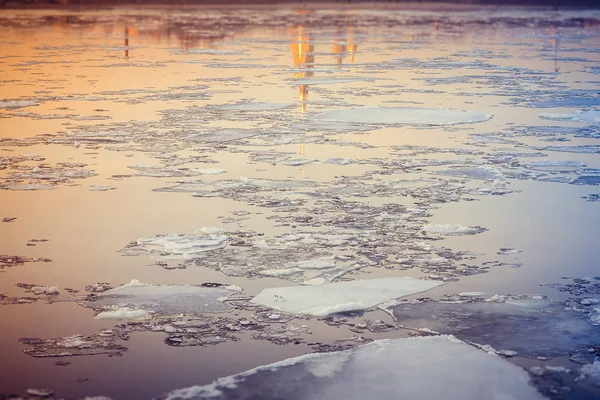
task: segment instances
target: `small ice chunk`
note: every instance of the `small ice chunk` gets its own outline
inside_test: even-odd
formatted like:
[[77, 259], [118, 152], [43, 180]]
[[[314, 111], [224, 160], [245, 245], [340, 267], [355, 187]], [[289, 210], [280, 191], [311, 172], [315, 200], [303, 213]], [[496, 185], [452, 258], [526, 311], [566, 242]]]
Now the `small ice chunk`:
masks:
[[497, 349], [496, 354], [501, 355], [508, 357], [513, 357], [519, 354], [515, 351], [509, 350], [498, 350]]
[[487, 229], [479, 226], [475, 226], [475, 227], [458, 225], [448, 224], [439, 224], [435, 225], [429, 224], [424, 226], [423, 230], [427, 233], [433, 234], [454, 235], [472, 235], [487, 231]]
[[60, 294], [60, 289], [59, 291], [58, 287], [35, 286], [31, 288], [32, 292], [37, 295], [56, 295]]
[[432, 125], [436, 126], [483, 122], [492, 118], [491, 114], [467, 111], [443, 109], [439, 109], [402, 107], [364, 107], [362, 108], [357, 108], [327, 111], [320, 114], [318, 118], [322, 120], [346, 122], [364, 124], [375, 124], [396, 125], [400, 124], [419, 125]]
[[490, 399], [539, 400], [546, 399], [529, 383], [530, 377], [526, 371], [498, 357], [486, 353], [450, 336], [431, 336], [402, 339], [391, 339], [379, 340], [353, 349], [340, 352], [308, 354], [263, 366], [235, 375], [221, 378], [208, 385], [190, 387], [173, 391], [162, 396], [159, 400], [185, 400], [215, 398], [224, 399], [259, 398], [264, 400], [285, 399], [309, 400], [316, 399], [330, 400], [337, 399], [355, 400], [374, 399], [388, 400], [397, 399], [450, 399], [471, 400]]
[[[406, 277], [394, 277], [392, 278], [384, 278], [333, 283], [320, 285], [309, 285], [271, 288], [265, 289], [252, 299], [252, 302], [270, 307], [285, 312], [318, 316], [324, 316], [337, 313], [366, 310], [379, 304], [389, 300], [428, 290], [441, 284], [440, 282]], [[284, 298], [285, 302], [275, 301], [279, 298]]]
[[555, 120], [568, 120], [577, 122], [590, 123], [600, 122], [600, 111], [587, 111], [577, 110], [576, 112], [569, 114], [545, 113], [540, 114], [540, 119]]
[[26, 392], [28, 395], [40, 397], [49, 397], [53, 395], [53, 390], [47, 389], [28, 389]]
[[5, 186], [6, 189], [11, 190], [33, 191], [36, 190], [52, 190], [56, 189], [56, 186], [50, 184], [36, 183], [31, 183], [27, 184], [17, 184]]
[[450, 176], [473, 179], [488, 180], [498, 181], [504, 179], [504, 174], [496, 168], [490, 167], [455, 167], [457, 168], [452, 168], [436, 171], [436, 174]]
[[499, 255], [513, 255], [521, 253], [523, 251], [512, 248], [500, 248], [499, 252], [496, 253]]
[[278, 277], [287, 276], [304, 272], [304, 270], [300, 268], [289, 268], [285, 269], [271, 269], [263, 270], [259, 271], [260, 276], [261, 275], [273, 277]]
[[590, 364], [583, 365], [580, 371], [580, 374], [577, 380], [584, 380], [596, 386], [600, 387], [600, 359]]
[[193, 171], [198, 173], [202, 175], [217, 175], [222, 174], [226, 172], [226, 170], [213, 168], [208, 168], [204, 169], [193, 169]]
[[486, 292], [463, 292], [458, 294], [461, 297], [484, 297], [486, 294]]
[[88, 190], [93, 191], [104, 191], [115, 190], [116, 188], [116, 187], [104, 185], [92, 185], [88, 187]]
[[20, 101], [0, 101], [0, 109], [4, 108], [5, 109], [13, 109], [27, 107], [40, 105], [37, 103], [32, 101], [22, 100]]
[[277, 164], [283, 165], [290, 166], [301, 166], [306, 165], [312, 163], [316, 161], [316, 159], [300, 158], [296, 158], [294, 159], [287, 159], [283, 161], [281, 161]]
[[325, 163], [341, 165], [348, 165], [352, 163], [352, 160], [351, 160], [347, 158], [330, 158], [323, 162]]

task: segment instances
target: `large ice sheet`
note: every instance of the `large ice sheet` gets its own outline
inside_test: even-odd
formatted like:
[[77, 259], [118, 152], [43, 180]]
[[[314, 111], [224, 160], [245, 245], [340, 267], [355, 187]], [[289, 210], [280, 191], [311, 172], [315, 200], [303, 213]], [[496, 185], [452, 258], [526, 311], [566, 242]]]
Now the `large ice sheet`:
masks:
[[417, 329], [425, 328], [444, 334], [452, 334], [461, 339], [484, 345], [489, 345], [495, 349], [516, 351], [520, 355], [532, 357], [541, 356], [557, 356], [570, 353], [586, 348], [600, 340], [600, 327], [591, 325], [581, 313], [565, 310], [564, 304], [545, 300], [514, 300], [507, 302], [478, 302], [461, 304], [428, 302], [416, 304], [401, 304], [391, 308], [394, 316], [401, 325]]
[[394, 125], [398, 124], [421, 125], [452, 125], [459, 124], [483, 122], [492, 118], [492, 115], [478, 112], [443, 109], [437, 109], [410, 107], [363, 107], [348, 109], [327, 111], [322, 113], [318, 118], [324, 120], [368, 124], [379, 124]]
[[[84, 304], [88, 307], [108, 311], [116, 311], [120, 309], [137, 310], [144, 310], [152, 313], [164, 315], [175, 314], [195, 314], [208, 312], [213, 313], [230, 311], [230, 307], [218, 299], [231, 295], [233, 291], [223, 287], [205, 287], [182, 285], [157, 285], [143, 284], [136, 280], [132, 280], [129, 284], [98, 294], [94, 301], [89, 301]], [[114, 318], [113, 314], [101, 314], [100, 318], [110, 315]]]
[[577, 110], [576, 112], [569, 114], [548, 113], [544, 113], [540, 114], [540, 119], [555, 120], [563, 120], [580, 122], [587, 123], [593, 123], [600, 122], [600, 111], [591, 110], [587, 111]]
[[252, 299], [252, 302], [270, 307], [281, 311], [307, 315], [322, 316], [344, 312], [365, 310], [389, 300], [428, 290], [441, 284], [440, 282], [406, 277], [394, 277], [390, 278], [384, 278], [343, 282], [311, 286], [295, 286], [272, 288], [265, 289]]
[[450, 336], [438, 336], [376, 341], [358, 348], [339, 352], [310, 354], [259, 367], [237, 375], [221, 378], [209, 385], [192, 387], [176, 390], [162, 396], [160, 400], [206, 399], [210, 398], [229, 399], [277, 399], [362, 400], [366, 399], [391, 400], [403, 399], [422, 400], [440, 399], [451, 400], [537, 400], [545, 398], [529, 384], [529, 376], [524, 370], [504, 360], [474, 348]]

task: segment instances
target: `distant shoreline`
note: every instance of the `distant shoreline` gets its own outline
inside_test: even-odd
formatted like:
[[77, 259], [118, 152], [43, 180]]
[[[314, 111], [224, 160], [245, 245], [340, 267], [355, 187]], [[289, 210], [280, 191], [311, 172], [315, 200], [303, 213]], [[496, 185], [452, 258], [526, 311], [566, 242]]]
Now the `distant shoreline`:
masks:
[[300, 7], [309, 9], [326, 8], [380, 9], [399, 10], [434, 10], [463, 11], [474, 9], [506, 7], [511, 8], [537, 8], [546, 9], [550, 8], [573, 9], [591, 8], [600, 9], [600, 0], [442, 0], [346, 0], [342, 1], [322, 0], [181, 0], [64, 0], [0, 0], [0, 9], [59, 9], [96, 7], [143, 6], [158, 7], [162, 6], [185, 7], [230, 7], [257, 8], [279, 6], [283, 8], [294, 7]]

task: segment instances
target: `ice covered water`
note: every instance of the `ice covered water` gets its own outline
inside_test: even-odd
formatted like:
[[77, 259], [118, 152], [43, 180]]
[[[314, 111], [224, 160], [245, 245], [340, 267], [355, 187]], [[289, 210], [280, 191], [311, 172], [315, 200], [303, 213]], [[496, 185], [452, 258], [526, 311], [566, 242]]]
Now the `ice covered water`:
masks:
[[270, 307], [281, 311], [318, 316], [325, 316], [331, 314], [365, 310], [384, 302], [411, 294], [422, 292], [440, 285], [440, 282], [410, 278], [381, 278], [379, 279], [360, 280], [319, 285], [282, 287], [265, 289], [251, 300], [252, 302]]
[[161, 400], [206, 399], [216, 398], [225, 399], [249, 399], [259, 397], [263, 399], [293, 398], [298, 399], [358, 399], [373, 398], [389, 400], [401, 398], [422, 399], [442, 398], [455, 400], [464, 399], [509, 399], [529, 400], [546, 398], [529, 384], [529, 377], [526, 371], [501, 359], [474, 348], [450, 336], [440, 336], [377, 341], [352, 350], [330, 353], [311, 354], [255, 368], [237, 375], [221, 378], [210, 385], [190, 387], [176, 390], [158, 398]]
[[[465, 323], [477, 344], [482, 329], [507, 333], [506, 320], [543, 330], [578, 329], [570, 339], [559, 333], [553, 341], [534, 343], [538, 330], [515, 336], [527, 349], [500, 342], [499, 354], [518, 364], [521, 354], [564, 352], [587, 331], [570, 317], [595, 329], [599, 321], [596, 261], [600, 259], [598, 189], [600, 184], [598, 98], [600, 15], [597, 11], [506, 7], [439, 10], [428, 5], [387, 4], [385, 10], [320, 3], [301, 9], [214, 6], [209, 10], [165, 5], [147, 8], [140, 2], [134, 9], [123, 4], [108, 11], [84, 7], [0, 9], [0, 205], [0, 305], [2, 313], [0, 359], [12, 359], [24, 349], [37, 356], [99, 354], [114, 356], [73, 359], [71, 368], [56, 368], [28, 356], [0, 371], [0, 393], [25, 393], [28, 388], [50, 388], [58, 397], [79, 398], [102, 392], [112, 398], [153, 398], [187, 382], [201, 385], [244, 369], [311, 352], [347, 349], [383, 336], [397, 339], [415, 331], [402, 328], [379, 308], [390, 299], [452, 301], [444, 315], [453, 315], [495, 293], [541, 293], [574, 310], [489, 311]], [[565, 357], [551, 361], [573, 372], [562, 374], [573, 381], [583, 364], [593, 364], [596, 353], [584, 349]], [[580, 400], [584, 379], [565, 397]], [[543, 394], [558, 400], [565, 388]], [[121, 285], [135, 277], [150, 284]], [[211, 360], [205, 363], [189, 369], [190, 360]], [[538, 379], [549, 381], [546, 364]], [[87, 384], [73, 383], [86, 371]], [[471, 383], [487, 377], [472, 373]], [[131, 353], [111, 344], [133, 348]]]
[[565, 309], [565, 303], [531, 299], [533, 300], [512, 300], [504, 302], [482, 301], [463, 303], [449, 303], [427, 302], [411, 304], [401, 304], [391, 308], [395, 319], [403, 326], [418, 329], [427, 329], [444, 334], [451, 334], [462, 340], [489, 346], [496, 350], [509, 350], [526, 357], [552, 357], [574, 353], [586, 349], [597, 342], [600, 337], [600, 328], [592, 324], [580, 313]]

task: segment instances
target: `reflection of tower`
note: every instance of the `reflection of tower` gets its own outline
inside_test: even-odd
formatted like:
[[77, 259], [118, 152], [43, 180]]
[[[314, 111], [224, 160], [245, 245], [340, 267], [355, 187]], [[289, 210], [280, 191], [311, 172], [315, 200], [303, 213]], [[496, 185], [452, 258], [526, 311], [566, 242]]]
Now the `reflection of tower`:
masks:
[[[290, 46], [292, 51], [294, 62], [294, 68], [298, 70], [294, 74], [294, 79], [300, 79], [313, 76], [313, 71], [311, 70], [314, 65], [314, 46], [310, 42], [310, 38], [308, 34], [303, 33], [303, 27], [299, 26]], [[301, 84], [299, 88], [299, 96], [301, 104], [301, 111], [305, 112], [307, 108], [308, 95], [309, 91], [309, 85]]]
[[560, 68], [558, 65], [557, 58], [557, 52], [559, 41], [558, 43], [558, 38], [554, 39], [552, 39], [552, 43], [554, 50], [554, 72], [557, 73], [559, 72]]
[[129, 28], [126, 24], [125, 26], [124, 31], [124, 44], [125, 48], [124, 53], [125, 58], [128, 59], [129, 57]]

